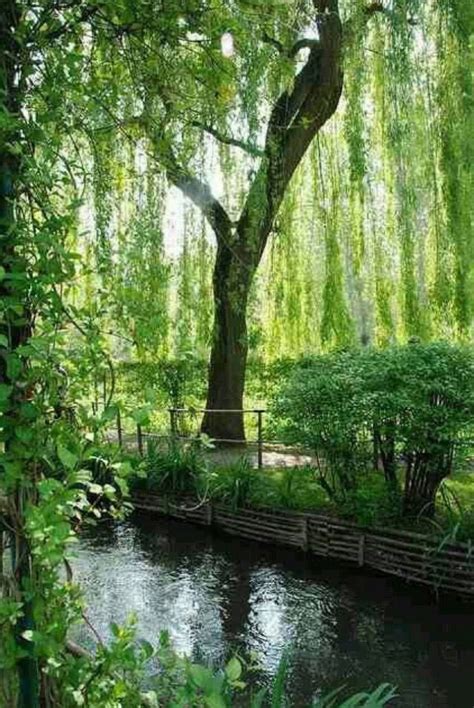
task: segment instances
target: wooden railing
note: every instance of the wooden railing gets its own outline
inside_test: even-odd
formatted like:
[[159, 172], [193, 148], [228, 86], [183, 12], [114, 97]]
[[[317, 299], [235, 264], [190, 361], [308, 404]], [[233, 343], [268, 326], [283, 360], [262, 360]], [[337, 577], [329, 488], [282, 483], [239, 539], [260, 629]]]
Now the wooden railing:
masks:
[[[152, 432], [145, 430], [143, 425], [137, 424], [132, 440], [127, 441], [136, 446], [140, 455], [144, 455], [144, 445], [145, 439], [174, 439], [184, 441], [196, 440], [198, 435], [198, 424], [196, 428], [196, 433], [191, 435], [183, 435], [179, 429], [179, 416], [200, 416], [207, 412], [221, 414], [239, 413], [243, 415], [256, 415], [256, 438], [243, 440], [217, 438], [213, 441], [218, 444], [223, 443], [229, 445], [247, 445], [256, 447], [257, 459], [257, 465], [259, 469], [263, 467], [263, 456], [265, 446], [274, 446], [287, 447], [284, 443], [264, 438], [263, 425], [263, 416], [267, 411], [263, 408], [231, 409], [183, 408], [170, 407], [156, 410], [158, 412], [167, 414], [169, 422], [169, 430], [165, 433]], [[470, 438], [461, 438], [453, 442], [453, 447], [457, 455], [462, 449], [474, 451], [474, 440]], [[120, 448], [126, 443], [120, 408], [117, 412], [116, 425], [117, 438]], [[373, 437], [368, 436], [360, 443], [373, 446]], [[304, 450], [298, 446], [299, 453], [306, 455], [311, 455], [312, 451]]]
[[[180, 415], [191, 415], [209, 413], [225, 414], [240, 413], [244, 415], [251, 414], [256, 415], [256, 439], [242, 440], [219, 438], [212, 439], [216, 443], [220, 443], [241, 445], [244, 444], [256, 445], [257, 455], [257, 465], [259, 469], [263, 467], [263, 450], [265, 442], [263, 436], [263, 416], [266, 410], [261, 408], [241, 409], [218, 409], [196, 408], [169, 408], [165, 409], [169, 416], [169, 435], [165, 436], [171, 439], [190, 440], [196, 439], [192, 436], [184, 436], [180, 435], [178, 421]], [[136, 443], [139, 454], [143, 456], [144, 450], [144, 441], [146, 437], [159, 437], [155, 434], [145, 432], [142, 424], [136, 424]], [[117, 413], [117, 438], [121, 448], [124, 444], [124, 435], [120, 410]]]

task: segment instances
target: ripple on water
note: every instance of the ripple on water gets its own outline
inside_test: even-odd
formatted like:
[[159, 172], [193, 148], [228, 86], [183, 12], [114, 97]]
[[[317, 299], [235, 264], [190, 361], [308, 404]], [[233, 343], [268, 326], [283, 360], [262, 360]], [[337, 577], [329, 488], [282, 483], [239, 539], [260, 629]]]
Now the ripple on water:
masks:
[[[445, 608], [436, 605], [427, 593], [392, 580], [330, 565], [317, 559], [224, 536], [214, 536], [206, 529], [138, 514], [129, 522], [104, 525], [83, 536], [72, 563], [76, 578], [82, 583], [88, 604], [88, 616], [105, 640], [111, 639], [110, 622], [123, 623], [132, 612], [138, 617], [138, 635], [155, 643], [161, 630], [168, 629], [177, 649], [203, 661], [219, 664], [233, 651], [257, 655], [261, 668], [257, 680], [267, 682], [274, 674], [285, 651], [290, 651], [288, 686], [292, 706], [309, 706], [312, 697], [346, 682], [354, 690], [387, 681], [398, 686], [400, 697], [395, 705], [411, 708], [473, 708], [474, 688], [471, 678], [474, 655], [474, 619], [469, 607]], [[92, 641], [81, 629], [80, 641]]]

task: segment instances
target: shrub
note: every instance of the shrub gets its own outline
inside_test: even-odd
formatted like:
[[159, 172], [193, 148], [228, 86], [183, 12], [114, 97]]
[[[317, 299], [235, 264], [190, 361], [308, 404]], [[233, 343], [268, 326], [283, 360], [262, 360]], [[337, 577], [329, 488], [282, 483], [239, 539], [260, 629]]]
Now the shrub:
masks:
[[395, 523], [400, 520], [402, 509], [402, 496], [398, 487], [392, 485], [388, 485], [380, 474], [369, 472], [346, 498], [338, 510], [345, 515], [352, 518], [358, 523], [365, 526], [382, 526]]
[[[374, 398], [372, 416], [380, 450], [388, 446], [400, 453], [404, 468], [404, 505], [406, 514], [430, 516], [434, 515], [436, 495], [442, 480], [452, 473], [454, 449], [457, 440], [471, 430], [474, 416], [474, 358], [472, 348], [439, 342], [426, 345], [416, 344], [393, 348], [379, 354], [377, 373], [369, 382]], [[381, 455], [386, 474], [390, 478], [386, 466], [388, 461]]]
[[360, 371], [358, 356], [351, 351], [306, 360], [293, 374], [277, 395], [271, 407], [272, 416], [275, 420], [278, 437], [288, 444], [300, 444], [313, 450], [316, 455], [320, 483], [333, 501], [343, 501], [348, 493], [355, 487], [357, 476], [369, 463], [366, 407], [363, 403], [365, 392], [363, 375]]
[[279, 434], [286, 442], [302, 444], [314, 449], [318, 462], [319, 481], [331, 498], [339, 503], [344, 503], [355, 494], [365, 473], [380, 466], [387, 481], [393, 489], [397, 489], [400, 467], [404, 474], [404, 509], [406, 514], [431, 516], [434, 512], [436, 494], [441, 482], [452, 471], [454, 442], [471, 430], [474, 417], [474, 356], [471, 348], [439, 342], [428, 344], [413, 343], [384, 350], [368, 349], [342, 352], [315, 358], [298, 367], [275, 398], [272, 408]]

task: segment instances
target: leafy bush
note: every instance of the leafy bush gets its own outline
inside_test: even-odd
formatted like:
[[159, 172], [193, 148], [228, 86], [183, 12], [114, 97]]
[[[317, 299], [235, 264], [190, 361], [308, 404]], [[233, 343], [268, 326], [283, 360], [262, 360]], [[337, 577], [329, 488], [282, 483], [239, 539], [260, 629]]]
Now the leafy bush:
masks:
[[[63, 654], [49, 666], [48, 674], [54, 679], [55, 695], [60, 695], [62, 708], [73, 708], [84, 705], [93, 708], [156, 708], [163, 706], [198, 708], [230, 708], [237, 705], [247, 705], [251, 708], [285, 708], [288, 704], [285, 687], [288, 670], [287, 654], [283, 656], [272, 685], [267, 688], [254, 689], [248, 685], [248, 677], [256, 667], [234, 655], [222, 668], [216, 669], [192, 662], [189, 658], [176, 653], [166, 632], [161, 632], [157, 647], [144, 640], [137, 641], [135, 627], [136, 621], [132, 618], [126, 626], [111, 625], [114, 637], [110, 644], [98, 645], [95, 655], [76, 646], [73, 655]], [[342, 687], [313, 703], [314, 708], [381, 708], [396, 695], [393, 688], [385, 683], [371, 693], [359, 693], [341, 702]]]
[[358, 523], [365, 526], [382, 526], [399, 522], [402, 514], [402, 496], [399, 488], [392, 485], [387, 485], [381, 475], [370, 471], [346, 497], [338, 510], [342, 514], [353, 519]]
[[342, 505], [352, 498], [368, 470], [381, 467], [387, 482], [396, 490], [402, 468], [404, 481], [404, 509], [407, 514], [432, 516], [439, 483], [452, 471], [454, 443], [461, 436], [470, 433], [474, 416], [474, 356], [471, 348], [439, 342], [426, 345], [413, 343], [384, 350], [369, 349], [341, 352], [308, 360], [297, 368], [275, 398], [272, 410], [278, 433], [286, 442], [302, 444], [313, 449], [316, 455], [320, 483], [332, 499]]
[[372, 374], [368, 381], [369, 389], [373, 396], [372, 419], [381, 460], [388, 480], [395, 478], [386, 464], [393, 465], [382, 450], [392, 449], [400, 454], [404, 469], [404, 494], [405, 512], [409, 514], [433, 516], [435, 501], [440, 482], [452, 472], [455, 442], [462, 436], [471, 432], [474, 415], [474, 357], [472, 348], [439, 342], [426, 345], [416, 343], [390, 349], [379, 353], [371, 352], [371, 361], [377, 360], [378, 366], [370, 369]]
[[144, 402], [144, 392], [151, 389], [157, 397], [159, 404], [163, 406], [180, 407], [201, 401], [205, 397], [206, 383], [207, 362], [191, 355], [178, 358], [161, 359], [153, 363], [122, 363], [117, 372], [118, 387], [120, 392], [135, 405]]
[[331, 498], [342, 502], [349, 491], [355, 487], [357, 475], [368, 465], [370, 458], [367, 454], [367, 409], [361, 403], [365, 393], [363, 376], [357, 356], [350, 351], [306, 360], [294, 372], [275, 398], [271, 411], [276, 423], [278, 437], [290, 444], [301, 444], [315, 452], [318, 463], [319, 481]]

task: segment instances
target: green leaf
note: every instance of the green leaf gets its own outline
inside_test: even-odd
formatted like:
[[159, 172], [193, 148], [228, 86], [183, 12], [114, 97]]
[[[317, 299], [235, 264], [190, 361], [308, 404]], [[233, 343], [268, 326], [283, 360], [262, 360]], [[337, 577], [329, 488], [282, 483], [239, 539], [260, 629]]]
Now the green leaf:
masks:
[[237, 681], [240, 677], [242, 673], [242, 666], [240, 662], [236, 657], [232, 657], [228, 663], [225, 669], [226, 677], [227, 675], [228, 680], [232, 682]]
[[0, 335], [0, 347], [7, 348], [8, 348], [9, 344], [8, 338], [5, 335], [1, 334]]
[[79, 469], [79, 470], [75, 472], [72, 482], [84, 484], [90, 481], [92, 477], [92, 473], [90, 470], [84, 469]]
[[151, 643], [146, 640], [142, 639], [140, 643], [145, 655], [146, 660], [147, 659], [151, 658], [154, 654], [155, 652], [153, 647]]
[[34, 435], [33, 431], [31, 427], [21, 426], [15, 426], [15, 436], [25, 444], [29, 444], [32, 440]]
[[11, 353], [6, 356], [7, 371], [7, 375], [10, 380], [14, 380], [18, 377], [22, 370], [22, 364], [20, 359], [15, 353]]
[[111, 405], [103, 412], [101, 417], [102, 421], [106, 422], [111, 421], [116, 419], [118, 411], [118, 406], [114, 404], [112, 405]]
[[119, 477], [115, 477], [115, 482], [119, 488], [122, 495], [127, 495], [129, 490], [127, 482], [123, 479]]
[[264, 687], [258, 691], [256, 695], [252, 697], [251, 701], [250, 708], [262, 708], [264, 700], [267, 694], [267, 689]]
[[79, 459], [77, 455], [69, 450], [69, 449], [59, 444], [57, 448], [57, 453], [60, 460], [63, 465], [68, 469], [72, 470], [76, 465]]
[[12, 393], [13, 387], [11, 386], [6, 384], [0, 383], [0, 403], [7, 400], [10, 395], [11, 391]]
[[214, 693], [204, 699], [206, 704], [209, 708], [226, 708], [226, 703], [224, 699], [220, 694]]
[[144, 406], [132, 412], [131, 416], [137, 424], [142, 425], [146, 425], [149, 423], [151, 410], [148, 406]]
[[195, 685], [200, 688], [204, 691], [209, 691], [212, 685], [213, 679], [213, 675], [210, 669], [198, 664], [192, 664], [189, 669], [192, 680]]

